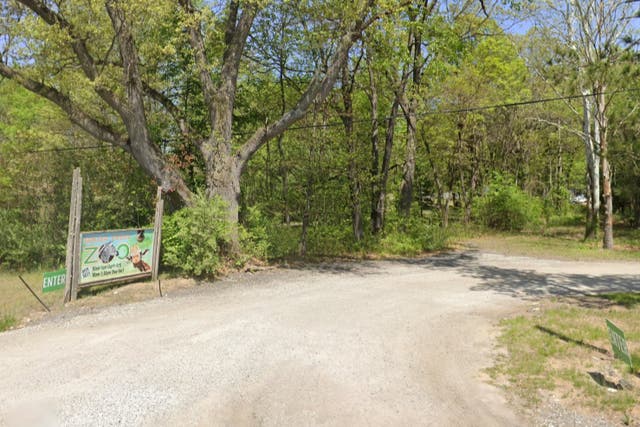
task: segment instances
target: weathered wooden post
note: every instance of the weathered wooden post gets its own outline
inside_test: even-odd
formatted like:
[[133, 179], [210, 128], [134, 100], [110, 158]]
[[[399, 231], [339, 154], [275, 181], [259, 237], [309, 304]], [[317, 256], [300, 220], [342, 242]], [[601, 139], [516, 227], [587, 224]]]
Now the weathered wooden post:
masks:
[[78, 284], [80, 248], [80, 234], [82, 201], [82, 178], [80, 172], [80, 168], [75, 168], [73, 174], [68, 231], [66, 259], [65, 265], [66, 271], [64, 302], [66, 303], [76, 299], [78, 288]]
[[155, 212], [154, 225], [153, 255], [152, 266], [152, 281], [157, 281], [158, 279], [160, 260], [161, 232], [162, 228], [163, 208], [164, 202], [162, 198], [162, 191], [161, 187], [158, 187], [157, 192]]

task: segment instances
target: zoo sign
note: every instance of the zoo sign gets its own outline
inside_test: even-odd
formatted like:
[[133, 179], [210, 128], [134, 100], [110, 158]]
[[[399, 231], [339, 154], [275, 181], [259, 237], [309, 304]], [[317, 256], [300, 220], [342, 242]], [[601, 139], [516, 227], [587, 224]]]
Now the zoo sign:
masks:
[[122, 230], [91, 232], [84, 232], [80, 234], [80, 266], [79, 283], [81, 287], [89, 284], [93, 285], [104, 282], [110, 282], [130, 277], [151, 276], [154, 248], [153, 229], [129, 229]]

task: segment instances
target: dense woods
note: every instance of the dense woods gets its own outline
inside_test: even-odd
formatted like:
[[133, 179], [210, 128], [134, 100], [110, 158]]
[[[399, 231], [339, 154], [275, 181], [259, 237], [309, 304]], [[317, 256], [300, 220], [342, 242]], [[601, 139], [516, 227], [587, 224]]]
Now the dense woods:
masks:
[[59, 264], [63, 258], [72, 168], [80, 165], [86, 180], [83, 230], [141, 226], [151, 222], [155, 185], [161, 186], [169, 203], [165, 261], [195, 274], [215, 273], [223, 254], [240, 261], [249, 256], [276, 258], [294, 255], [338, 255], [366, 251], [413, 253], [443, 246], [450, 229], [478, 225], [512, 231], [540, 231], [551, 219], [580, 215], [587, 239], [602, 239], [603, 248], [614, 248], [613, 223], [640, 226], [640, 142], [636, 3], [614, 0], [498, 2], [418, 0], [193, 1], [45, 0], [1, 0], [0, 13], [0, 229], [5, 239], [0, 248], [1, 267], [20, 268]]

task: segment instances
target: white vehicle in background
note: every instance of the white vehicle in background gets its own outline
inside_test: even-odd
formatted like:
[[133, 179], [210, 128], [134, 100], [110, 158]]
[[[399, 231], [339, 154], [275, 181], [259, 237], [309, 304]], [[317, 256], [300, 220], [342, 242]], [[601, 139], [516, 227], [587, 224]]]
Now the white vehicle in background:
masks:
[[586, 205], [587, 203], [587, 197], [584, 195], [580, 194], [576, 194], [571, 196], [571, 203], [575, 204]]

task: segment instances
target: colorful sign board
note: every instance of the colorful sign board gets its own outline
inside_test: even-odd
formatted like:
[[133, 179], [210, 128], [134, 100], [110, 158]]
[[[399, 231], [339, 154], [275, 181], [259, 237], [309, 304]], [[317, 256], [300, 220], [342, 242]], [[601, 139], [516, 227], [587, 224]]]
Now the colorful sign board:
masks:
[[80, 251], [81, 259], [79, 285], [95, 284], [99, 282], [109, 282], [133, 276], [151, 275], [153, 258], [153, 229], [129, 229], [125, 230], [102, 231], [96, 232], [83, 232], [80, 236]]
[[616, 326], [607, 319], [606, 322], [608, 328], [610, 339], [614, 354], [614, 356], [623, 361], [632, 368], [632, 361], [627, 345], [625, 337], [623, 331]]
[[66, 273], [66, 269], [62, 269], [57, 271], [51, 272], [45, 272], [43, 278], [42, 293], [63, 289], [64, 289], [65, 285]]

